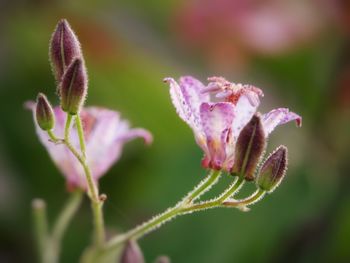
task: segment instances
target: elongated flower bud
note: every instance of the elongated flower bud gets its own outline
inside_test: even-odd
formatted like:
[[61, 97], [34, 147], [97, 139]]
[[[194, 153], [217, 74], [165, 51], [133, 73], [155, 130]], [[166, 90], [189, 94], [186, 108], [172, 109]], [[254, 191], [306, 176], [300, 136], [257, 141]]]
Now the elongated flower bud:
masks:
[[259, 173], [256, 184], [257, 183], [258, 187], [270, 193], [279, 185], [283, 178], [286, 172], [287, 164], [287, 148], [284, 146], [279, 146], [267, 159], [262, 166]]
[[50, 56], [52, 67], [55, 77], [58, 82], [60, 81], [66, 69], [76, 57], [81, 57], [81, 51], [80, 44], [76, 36], [70, 26], [66, 19], [61, 19], [58, 23], [54, 32], [51, 39], [50, 46]]
[[237, 140], [235, 152], [235, 160], [233, 168], [230, 174], [238, 174], [239, 176], [243, 176], [246, 180], [250, 181], [254, 180], [254, 173], [265, 147], [265, 137], [263, 127], [261, 121], [260, 116], [254, 115], [248, 123], [242, 130]]
[[51, 130], [54, 128], [55, 120], [54, 113], [52, 108], [49, 102], [44, 94], [40, 93], [39, 93], [37, 97], [36, 108], [36, 120], [38, 124], [41, 129], [46, 131]]
[[137, 243], [134, 241], [130, 240], [128, 242], [124, 248], [121, 258], [121, 263], [145, 263], [144, 258], [141, 250]]
[[83, 62], [81, 58], [76, 58], [67, 69], [63, 76], [61, 84], [59, 93], [61, 97], [61, 106], [62, 110], [70, 114], [74, 115], [78, 113], [85, 99], [87, 91], [87, 76], [85, 67]]

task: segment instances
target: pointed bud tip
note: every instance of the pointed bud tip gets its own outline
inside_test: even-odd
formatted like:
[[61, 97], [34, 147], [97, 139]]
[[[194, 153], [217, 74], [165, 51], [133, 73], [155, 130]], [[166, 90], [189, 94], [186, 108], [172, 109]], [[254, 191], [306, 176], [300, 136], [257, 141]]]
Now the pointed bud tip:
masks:
[[258, 187], [270, 193], [276, 189], [283, 179], [285, 175], [288, 163], [288, 151], [285, 146], [281, 145], [273, 152], [268, 157], [263, 164], [261, 168], [257, 179], [257, 183]]
[[237, 140], [235, 152], [235, 160], [233, 168], [230, 174], [237, 174], [244, 177], [248, 182], [254, 180], [254, 174], [257, 166], [263, 153], [265, 148], [266, 140], [264, 131], [261, 120], [260, 114], [255, 114], [242, 130], [239, 135]]
[[55, 120], [54, 113], [52, 108], [49, 102], [44, 94], [40, 93], [39, 93], [37, 97], [36, 104], [36, 120], [38, 124], [41, 129], [46, 131], [51, 130], [54, 128]]
[[50, 58], [52, 66], [53, 71], [57, 81], [60, 81], [67, 67], [71, 64], [72, 60], [76, 57], [81, 57], [81, 50], [79, 41], [66, 19], [61, 19], [57, 24], [55, 29], [52, 35], [50, 43]]

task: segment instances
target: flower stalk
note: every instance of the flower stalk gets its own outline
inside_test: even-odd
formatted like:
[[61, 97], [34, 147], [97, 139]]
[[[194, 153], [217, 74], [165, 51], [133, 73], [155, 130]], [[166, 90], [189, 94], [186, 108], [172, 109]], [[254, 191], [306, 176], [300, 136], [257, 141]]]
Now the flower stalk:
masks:
[[191, 213], [217, 207], [234, 207], [238, 208], [250, 205], [261, 199], [265, 192], [266, 191], [259, 190], [251, 196], [245, 199], [233, 201], [229, 199], [242, 187], [244, 180], [241, 176], [233, 182], [220, 196], [212, 200], [196, 203], [193, 202], [211, 188], [219, 179], [221, 171], [212, 170], [209, 174], [206, 179], [199, 183], [183, 200], [173, 207], [168, 209], [164, 212], [157, 216], [129, 231], [124, 234], [116, 236], [110, 240], [102, 250], [102, 254], [112, 251], [129, 240], [137, 240], [153, 230], [158, 228], [165, 223], [169, 221], [177, 216]]
[[65, 136], [64, 143], [78, 160], [83, 167], [86, 178], [88, 189], [88, 194], [91, 200], [91, 205], [93, 213], [94, 223], [94, 239], [95, 245], [99, 247], [103, 245], [105, 239], [105, 235], [103, 215], [102, 209], [103, 205], [103, 201], [100, 200], [99, 196], [98, 189], [94, 180], [90, 169], [86, 161], [85, 142], [82, 124], [79, 114], [75, 117], [76, 125], [77, 130], [82, 154], [79, 154], [77, 150], [72, 145], [69, 138], [71, 122], [73, 117], [71, 114], [67, 114], [66, 124], [65, 129]]
[[37, 243], [38, 250], [38, 254], [40, 258], [40, 262], [45, 262], [45, 258], [44, 256], [49, 235], [48, 232], [48, 224], [47, 219], [46, 204], [44, 200], [40, 199], [34, 199], [32, 203], [33, 216], [34, 222], [34, 227], [35, 235]]

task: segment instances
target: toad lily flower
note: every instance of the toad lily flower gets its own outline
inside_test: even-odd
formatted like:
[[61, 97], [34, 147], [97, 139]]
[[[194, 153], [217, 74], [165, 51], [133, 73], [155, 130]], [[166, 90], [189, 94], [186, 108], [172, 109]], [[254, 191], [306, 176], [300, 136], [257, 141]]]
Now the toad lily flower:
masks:
[[[143, 138], [146, 144], [152, 143], [152, 137], [151, 133], [144, 129], [138, 128], [130, 129], [129, 124], [126, 120], [121, 119], [119, 113], [111, 110], [95, 107], [87, 107], [82, 109], [81, 115], [86, 143], [86, 154], [87, 162], [91, 169], [93, 177], [96, 181], [111, 167], [113, 163], [117, 161], [121, 155], [123, 146], [127, 142], [138, 137]], [[65, 145], [61, 144], [56, 144], [50, 141], [47, 133], [36, 124], [36, 130], [40, 140], [48, 151], [52, 159], [67, 180], [68, 189], [81, 188], [86, 189], [86, 181], [83, 170], [81, 165]], [[59, 106], [53, 109], [56, 121], [54, 132], [59, 138], [63, 138], [65, 123], [65, 114]], [[79, 149], [79, 140], [76, 128], [74, 126], [71, 131], [71, 142], [74, 147]], [[27, 103], [27, 106], [35, 113], [35, 103]]]
[[[221, 77], [212, 77], [208, 79], [209, 84], [206, 86], [196, 79], [187, 75], [186, 77], [181, 77], [178, 84], [173, 78], [165, 78], [164, 81], [170, 84], [170, 93], [172, 101], [180, 118], [184, 120], [192, 129], [197, 143], [205, 153], [202, 163], [204, 167], [219, 170], [223, 169], [229, 173], [233, 170], [235, 163], [235, 151], [237, 139], [243, 128], [247, 125], [254, 115], [259, 115], [257, 111], [263, 92], [254, 86], [231, 83]], [[263, 133], [266, 139], [276, 126], [295, 120], [297, 125], [301, 126], [301, 117], [285, 108], [278, 108], [260, 116], [263, 129]]]

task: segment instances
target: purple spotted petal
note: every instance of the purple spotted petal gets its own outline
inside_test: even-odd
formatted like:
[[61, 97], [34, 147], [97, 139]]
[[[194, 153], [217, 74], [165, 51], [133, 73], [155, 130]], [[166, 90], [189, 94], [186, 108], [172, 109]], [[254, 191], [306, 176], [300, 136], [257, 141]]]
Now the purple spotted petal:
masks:
[[259, 96], [260, 95], [252, 91], [246, 91], [245, 93], [240, 96], [238, 100], [234, 110], [235, 114], [235, 116], [234, 120], [232, 124], [232, 132], [235, 139], [236, 140], [244, 126], [248, 123], [257, 110], [258, 107], [260, 103]]
[[164, 79], [164, 81], [170, 84], [170, 94], [174, 105], [176, 109], [178, 114], [193, 130], [196, 135], [202, 134], [202, 129], [200, 121], [200, 114], [199, 110], [201, 103], [205, 102], [209, 102], [209, 95], [201, 92], [204, 88], [204, 86], [201, 82], [194, 78], [189, 76], [184, 77], [180, 77], [179, 84], [173, 79], [169, 78]]
[[289, 111], [289, 109], [285, 108], [279, 108], [271, 111], [267, 113], [262, 116], [262, 121], [265, 132], [266, 137], [267, 136], [274, 130], [276, 126], [281, 125], [294, 120], [299, 128], [302, 124], [302, 117], [293, 112]]
[[[96, 181], [117, 161], [121, 154], [123, 146], [126, 142], [137, 137], [141, 137], [149, 144], [152, 140], [152, 135], [147, 131], [143, 129], [130, 129], [128, 122], [121, 119], [118, 112], [113, 111], [106, 109], [94, 107], [87, 107], [82, 110], [81, 115], [86, 143], [86, 150], [87, 160], [93, 176]], [[41, 141], [48, 151], [50, 156], [56, 165], [66, 178], [67, 182], [70, 187], [75, 187], [86, 188], [86, 182], [84, 173], [80, 164], [67, 148], [67, 147], [61, 144], [57, 145], [51, 142], [46, 134], [36, 124], [36, 130]], [[65, 118], [66, 114], [58, 107], [54, 108], [56, 120], [56, 125], [54, 131], [58, 138], [63, 138], [64, 132]], [[71, 130], [71, 142], [74, 147], [79, 149], [79, 140], [75, 126]]]
[[231, 136], [231, 128], [232, 122], [234, 118], [234, 106], [230, 103], [223, 102], [221, 103], [203, 103], [200, 107], [200, 116], [204, 132], [206, 137], [207, 145], [209, 153], [209, 158], [207, 155], [207, 159], [210, 160], [209, 164], [212, 168], [217, 169], [221, 169], [226, 159], [226, 147]]

